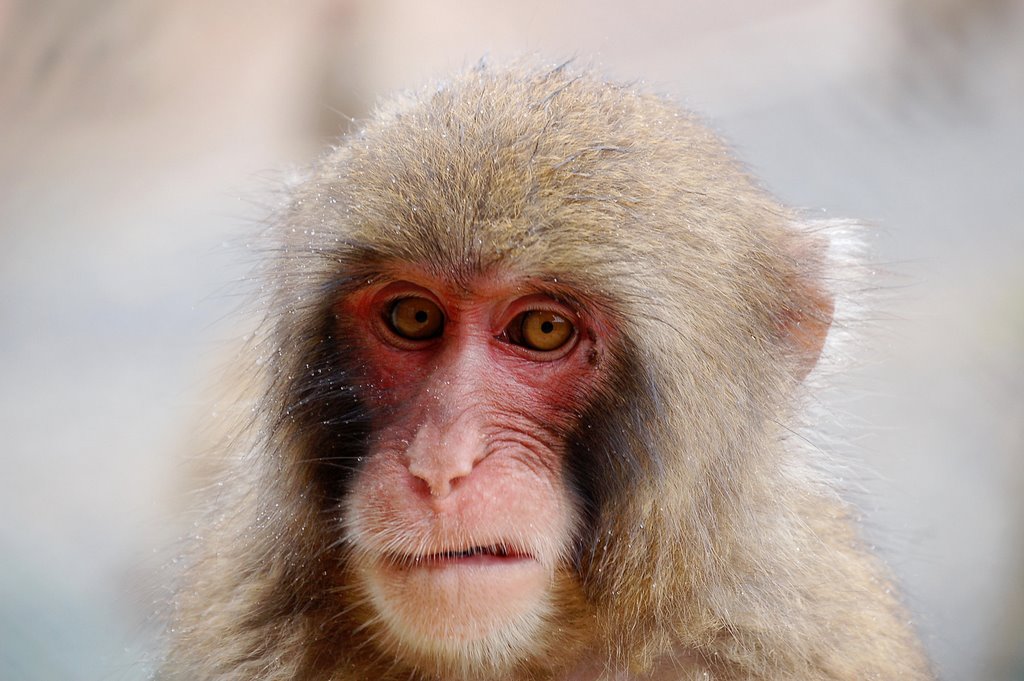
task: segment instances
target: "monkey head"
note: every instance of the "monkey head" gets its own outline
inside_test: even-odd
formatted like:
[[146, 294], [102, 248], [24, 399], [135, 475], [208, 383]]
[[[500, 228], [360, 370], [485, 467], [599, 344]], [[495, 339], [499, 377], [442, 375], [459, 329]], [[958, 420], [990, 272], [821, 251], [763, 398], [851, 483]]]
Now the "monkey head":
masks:
[[[830, 323], [831, 299], [820, 284], [824, 247], [750, 180], [719, 141], [693, 117], [658, 99], [565, 68], [495, 69], [481, 67], [415, 96], [393, 100], [327, 155], [294, 194], [271, 276], [275, 316], [266, 436], [278, 462], [267, 500], [299, 499], [303, 511], [278, 512], [304, 549], [267, 548], [307, 562], [296, 571], [324, 575], [306, 582], [311, 613], [322, 612], [320, 656], [378, 660], [385, 667], [472, 678], [566, 668], [584, 648], [637, 665], [683, 640], [695, 644], [715, 636], [721, 620], [713, 602], [694, 607], [692, 593], [727, 593], [735, 580], [755, 578], [761, 547], [748, 539], [781, 531], [754, 512], [783, 486], [777, 447], [797, 383], [814, 364]], [[727, 559], [744, 573], [717, 569]]]

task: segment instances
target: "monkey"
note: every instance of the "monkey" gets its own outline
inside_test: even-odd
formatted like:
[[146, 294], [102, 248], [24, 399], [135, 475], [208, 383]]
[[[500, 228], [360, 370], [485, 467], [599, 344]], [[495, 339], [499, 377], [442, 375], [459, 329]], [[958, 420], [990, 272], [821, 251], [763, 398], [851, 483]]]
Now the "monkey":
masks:
[[294, 187], [268, 235], [270, 256], [260, 276], [266, 320], [243, 360], [247, 417], [225, 447], [230, 458], [173, 604], [168, 644], [156, 677], [165, 681], [546, 680], [778, 680], [930, 679], [933, 673], [886, 570], [860, 539], [853, 515], [798, 434], [808, 375], [818, 363], [835, 315], [837, 273], [829, 225], [809, 223], [768, 195], [701, 120], [661, 96], [603, 78], [589, 68], [528, 59], [501, 65], [480, 64], [420, 90], [395, 96], [327, 152]]

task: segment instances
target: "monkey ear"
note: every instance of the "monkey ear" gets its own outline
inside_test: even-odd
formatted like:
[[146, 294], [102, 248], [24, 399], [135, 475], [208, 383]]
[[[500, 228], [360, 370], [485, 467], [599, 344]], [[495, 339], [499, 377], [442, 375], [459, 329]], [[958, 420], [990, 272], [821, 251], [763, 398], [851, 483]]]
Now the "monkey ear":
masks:
[[794, 252], [797, 268], [788, 280], [788, 295], [783, 299], [787, 301], [780, 320], [782, 335], [793, 354], [794, 360], [792, 365], [795, 379], [799, 382], [803, 380], [818, 362], [833, 319], [834, 298], [821, 281], [820, 277], [824, 267], [828, 245], [826, 240], [816, 235], [803, 235], [796, 242]]
[[807, 288], [803, 304], [790, 307], [784, 311], [783, 324], [783, 332], [795, 355], [794, 370], [796, 379], [801, 382], [817, 363], [830, 328], [835, 304], [831, 296], [819, 288]]

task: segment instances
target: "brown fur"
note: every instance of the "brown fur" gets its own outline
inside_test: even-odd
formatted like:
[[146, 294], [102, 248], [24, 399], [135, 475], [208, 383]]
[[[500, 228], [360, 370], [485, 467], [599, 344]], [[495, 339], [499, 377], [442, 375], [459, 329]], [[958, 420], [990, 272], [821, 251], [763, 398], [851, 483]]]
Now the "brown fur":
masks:
[[256, 405], [257, 418], [231, 447], [238, 456], [179, 597], [162, 679], [281, 680], [428, 679], [449, 669], [417, 671], [400, 652], [378, 646], [367, 604], [352, 591], [339, 505], [362, 440], [359, 405], [350, 395], [361, 373], [331, 336], [331, 304], [394, 261], [413, 263], [458, 281], [499, 268], [572, 286], [614, 321], [614, 378], [586, 409], [569, 449], [588, 460], [579, 482], [588, 506], [573, 578], [544, 647], [512, 666], [476, 669], [470, 678], [558, 678], [575, 670], [576, 678], [739, 679], [928, 679], [930, 672], [884, 572], [858, 539], [847, 512], [792, 437], [801, 380], [817, 359], [832, 313], [827, 235], [807, 228], [753, 183], [720, 142], [697, 120], [664, 101], [565, 67], [480, 67], [388, 105], [323, 159], [295, 191], [276, 242], [280, 253], [269, 270], [269, 339], [256, 349], [251, 371], [264, 373], [267, 393]]

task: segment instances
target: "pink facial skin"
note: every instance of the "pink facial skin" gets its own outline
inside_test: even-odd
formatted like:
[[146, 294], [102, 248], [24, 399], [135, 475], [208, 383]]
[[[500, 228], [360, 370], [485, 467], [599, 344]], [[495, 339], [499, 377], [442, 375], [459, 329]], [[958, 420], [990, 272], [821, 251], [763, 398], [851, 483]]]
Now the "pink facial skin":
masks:
[[[550, 614], [551, 586], [567, 556], [578, 515], [564, 480], [565, 432], [584, 409], [602, 377], [605, 351], [604, 325], [590, 312], [559, 301], [575, 299], [570, 291], [549, 295], [550, 287], [481, 277], [465, 290], [416, 272], [403, 272], [342, 299], [337, 308], [368, 372], [368, 405], [376, 421], [369, 454], [346, 505], [345, 525], [354, 550], [361, 586], [395, 642], [434, 656], [525, 648]], [[396, 301], [408, 298], [426, 299], [443, 313], [443, 328], [433, 337], [417, 340], [402, 337], [393, 327], [391, 312]], [[573, 324], [566, 343], [547, 351], [531, 349], [509, 327], [533, 309], [553, 313]]]

